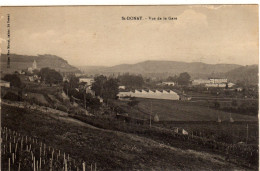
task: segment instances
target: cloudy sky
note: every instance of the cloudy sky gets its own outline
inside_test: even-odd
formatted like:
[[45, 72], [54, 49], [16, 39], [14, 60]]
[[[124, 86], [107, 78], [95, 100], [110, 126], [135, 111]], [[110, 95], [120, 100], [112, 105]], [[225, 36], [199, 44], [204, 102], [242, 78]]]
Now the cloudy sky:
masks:
[[[213, 63], [232, 63], [244, 65], [258, 64], [258, 7], [253, 5], [201, 6], [198, 5], [194, 6], [126, 6], [122, 7], [118, 6], [102, 6], [82, 7], [78, 6], [70, 7], [10, 7], [1, 9], [1, 49], [2, 53], [7, 53], [7, 35], [6, 30], [7, 14], [10, 14], [11, 48], [10, 46], [11, 53], [28, 55], [47, 54], [51, 54], [59, 56], [67, 60], [70, 64], [77, 65], [101, 65], [108, 66], [125, 63], [135, 63], [146, 60], [164, 60]], [[169, 20], [153, 21], [145, 18], [150, 17], [177, 17], [177, 20]], [[143, 20], [139, 21], [121, 20], [122, 16], [142, 16]]]

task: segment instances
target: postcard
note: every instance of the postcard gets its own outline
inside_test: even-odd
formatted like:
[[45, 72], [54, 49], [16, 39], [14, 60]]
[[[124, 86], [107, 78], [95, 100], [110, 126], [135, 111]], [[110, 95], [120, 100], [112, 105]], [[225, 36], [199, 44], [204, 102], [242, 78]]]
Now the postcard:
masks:
[[84, 171], [109, 170], [259, 170], [259, 129], [258, 122], [259, 100], [258, 78], [259, 56], [259, 20], [258, 5], [220, 5], [155, 5], [133, 6], [53, 6], [1, 7], [0, 29], [1, 55], [0, 60], [1, 88], [1, 170], [35, 171], [44, 170]]

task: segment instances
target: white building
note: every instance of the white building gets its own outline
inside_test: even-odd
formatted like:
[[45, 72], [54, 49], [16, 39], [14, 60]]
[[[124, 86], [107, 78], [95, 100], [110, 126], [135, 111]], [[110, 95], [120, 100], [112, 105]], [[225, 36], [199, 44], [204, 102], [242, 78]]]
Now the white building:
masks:
[[173, 82], [162, 82], [162, 85], [174, 86], [176, 84]]
[[229, 81], [225, 78], [210, 78], [209, 81], [210, 79], [210, 83], [217, 84], [223, 83], [227, 83]]
[[170, 92], [164, 90], [162, 91], [154, 90], [156, 91], [148, 90], [144, 90], [138, 91], [140, 90], [135, 90], [134, 92], [128, 91], [123, 92], [119, 92], [119, 95], [118, 93], [119, 98], [128, 97], [134, 97], [143, 98], [160, 99], [175, 100], [179, 100], [180, 98], [180, 96], [176, 93], [172, 91], [168, 91]]
[[206, 87], [218, 87], [225, 88], [226, 87], [226, 83], [208, 83], [210, 84], [205, 84]]
[[123, 90], [127, 87], [123, 86], [119, 86], [119, 89], [123, 89]]
[[192, 85], [196, 85], [209, 84], [210, 82], [210, 80], [206, 79], [196, 79], [192, 81]]
[[228, 82], [228, 87], [230, 88], [234, 86], [235, 84], [230, 82], [229, 84]]

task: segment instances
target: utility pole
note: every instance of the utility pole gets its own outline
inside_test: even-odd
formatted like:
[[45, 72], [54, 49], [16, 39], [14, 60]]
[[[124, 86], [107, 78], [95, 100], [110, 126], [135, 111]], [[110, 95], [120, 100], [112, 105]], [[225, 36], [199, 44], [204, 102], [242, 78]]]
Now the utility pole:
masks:
[[150, 129], [151, 127], [151, 121], [152, 109], [152, 101], [150, 101], [151, 106], [150, 119]]
[[247, 133], [246, 145], [248, 142], [248, 124], [247, 125], [246, 127]]

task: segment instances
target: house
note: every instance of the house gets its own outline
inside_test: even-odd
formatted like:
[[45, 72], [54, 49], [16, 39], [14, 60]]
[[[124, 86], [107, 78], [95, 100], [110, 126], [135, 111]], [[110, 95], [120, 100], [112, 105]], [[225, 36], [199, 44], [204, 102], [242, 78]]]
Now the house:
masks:
[[87, 95], [88, 93], [92, 95], [93, 97], [95, 94], [95, 92], [90, 88], [92, 87], [88, 86], [87, 85], [86, 90]]
[[79, 78], [79, 83], [84, 83], [88, 86], [91, 86], [93, 84], [94, 80], [93, 78]]
[[126, 87], [124, 86], [119, 86], [119, 89], [121, 89], [125, 90]]
[[210, 78], [209, 81], [210, 79], [210, 83], [217, 84], [223, 83], [227, 83], [229, 81], [225, 78]]
[[203, 85], [211, 83], [210, 82], [210, 80], [206, 79], [196, 79], [192, 81], [192, 85]]
[[238, 87], [237, 89], [236, 87], [236, 91], [240, 92], [244, 90], [243, 89], [242, 87]]
[[36, 82], [40, 83], [40, 79], [42, 78], [37, 75], [32, 75], [34, 76], [29, 76], [28, 79], [30, 82]]
[[162, 82], [162, 85], [174, 86], [176, 84], [173, 82]]
[[204, 85], [207, 87], [219, 87], [224, 88], [228, 85], [225, 83], [209, 83]]
[[28, 78], [30, 82], [33, 82], [34, 81], [34, 77], [33, 76], [29, 76]]
[[235, 86], [235, 84], [230, 82], [228, 84], [228, 88], [230, 88], [234, 86]]
[[10, 88], [10, 82], [4, 81], [5, 80], [0, 80], [0, 87], [5, 87]]
[[63, 77], [63, 82], [69, 82], [69, 78], [66, 76]]
[[191, 97], [189, 97], [186, 95], [180, 95], [180, 100], [183, 101], [187, 101], [191, 100]]
[[23, 70], [19, 70], [18, 73], [22, 75], [26, 74], [25, 73]]

